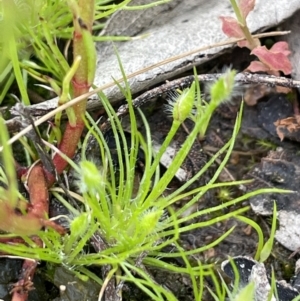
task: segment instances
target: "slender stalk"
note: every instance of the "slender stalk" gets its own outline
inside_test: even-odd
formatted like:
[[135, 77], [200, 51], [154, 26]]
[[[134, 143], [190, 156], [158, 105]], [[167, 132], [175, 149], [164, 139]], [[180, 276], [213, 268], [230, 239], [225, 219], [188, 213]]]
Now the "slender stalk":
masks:
[[234, 10], [236, 16], [239, 23], [240, 27], [244, 34], [244, 36], [247, 40], [249, 44], [249, 47], [251, 50], [257, 47], [258, 46], [260, 46], [260, 43], [258, 39], [254, 39], [248, 28], [247, 23], [245, 18], [241, 12], [240, 8], [236, 1], [237, 0], [230, 0], [232, 6]]
[[[88, 92], [93, 82], [95, 71], [96, 59], [94, 43], [92, 39], [92, 27], [94, 18], [95, 2], [94, 0], [79, 0], [78, 3], [72, 0], [68, 2], [73, 14], [74, 29], [73, 40], [73, 55], [75, 60], [80, 57], [81, 58], [80, 63], [71, 82], [71, 91], [72, 97], [78, 97]], [[84, 124], [83, 117], [86, 110], [87, 97], [85, 99], [71, 107], [75, 116], [75, 120], [69, 120], [62, 139], [59, 148], [64, 154], [71, 158], [75, 153], [81, 135], [84, 128]], [[67, 162], [58, 154], [56, 154], [53, 159], [54, 166], [59, 174], [66, 168]], [[54, 175], [47, 175], [49, 186], [53, 184], [55, 180]]]

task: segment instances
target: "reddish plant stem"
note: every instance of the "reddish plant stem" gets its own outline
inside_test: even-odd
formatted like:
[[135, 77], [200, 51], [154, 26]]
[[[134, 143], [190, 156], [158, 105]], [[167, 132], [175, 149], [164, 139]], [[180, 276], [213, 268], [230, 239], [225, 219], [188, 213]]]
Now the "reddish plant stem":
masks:
[[[16, 208], [12, 208], [7, 201], [0, 202], [0, 228], [5, 231], [22, 235], [33, 235], [44, 226], [54, 226], [61, 234], [64, 231], [50, 221], [46, 221], [49, 207], [49, 199], [48, 188], [52, 186], [56, 180], [54, 175], [47, 173], [43, 168], [41, 164], [37, 164], [28, 170], [27, 183], [31, 203], [25, 209], [23, 204], [22, 210], [28, 209], [27, 214], [16, 212]], [[72, 86], [73, 96], [76, 97], [88, 91], [92, 83], [94, 75], [95, 59], [94, 46], [91, 37], [91, 33], [94, 16], [94, 0], [87, 1], [79, 0], [78, 4], [79, 12], [79, 16], [77, 7], [73, 7], [74, 35], [74, 57], [81, 57], [82, 59], [72, 81]], [[68, 123], [61, 142], [58, 148], [71, 159], [74, 155], [84, 127], [83, 117], [86, 109], [86, 99], [72, 107], [76, 118], [75, 124]], [[62, 173], [68, 164], [58, 153], [54, 157], [53, 162], [58, 174]], [[73, 5], [77, 6], [74, 1]]]
[[[71, 158], [74, 156], [80, 137], [84, 128], [84, 124], [82, 120], [81, 122], [76, 124], [76, 126], [73, 126], [69, 123], [67, 124], [63, 137], [59, 146], [60, 151], [62, 151], [67, 157]], [[56, 154], [53, 159], [53, 163], [55, 167], [58, 174], [61, 174], [67, 166], [67, 161], [62, 158], [59, 154]], [[51, 187], [55, 181], [56, 180], [54, 175], [46, 172], [48, 187]]]
[[[94, 0], [78, 0], [79, 16], [77, 7], [73, 7], [74, 35], [73, 39], [74, 57], [81, 56], [81, 62], [76, 72], [72, 81], [72, 86], [73, 96], [76, 97], [88, 92], [93, 81], [95, 64], [95, 54], [93, 48], [93, 43], [90, 35], [94, 18]], [[41, 164], [37, 164], [30, 169], [28, 174], [27, 181], [31, 204], [28, 208], [28, 214], [19, 216], [18, 224], [24, 224], [25, 219], [29, 219], [34, 224], [30, 232], [37, 232], [43, 226], [51, 226], [61, 233], [65, 231], [58, 226], [46, 219], [49, 207], [49, 199], [48, 188], [52, 186], [56, 180], [54, 175], [50, 174], [44, 170]], [[84, 128], [83, 116], [86, 110], [86, 100], [72, 107], [77, 120], [72, 123], [68, 122], [61, 142], [59, 146], [60, 151], [70, 158], [74, 156], [79, 141]], [[13, 291], [13, 301], [26, 301], [28, 297], [28, 293], [32, 286], [31, 280], [34, 274], [37, 262], [25, 260], [20, 278]], [[58, 174], [62, 173], [67, 166], [67, 162], [57, 153], [52, 160]], [[26, 230], [21, 227], [21, 233]], [[31, 235], [35, 233], [27, 233], [24, 235]], [[8, 231], [14, 233], [19, 234], [15, 231]], [[40, 245], [43, 242], [39, 241]], [[8, 208], [13, 210], [15, 208]]]
[[30, 200], [32, 200], [31, 205], [28, 212], [42, 219], [45, 219], [49, 209], [49, 197], [48, 186], [45, 177], [44, 170], [41, 164], [35, 164], [29, 171], [27, 182]]
[[[94, 0], [87, 1], [85, 0], [78, 0], [79, 14], [81, 15], [77, 15], [78, 11], [73, 6], [73, 21], [74, 25], [73, 44], [73, 54], [74, 58], [81, 57], [81, 61], [72, 81], [72, 86], [73, 96], [76, 97], [88, 92], [93, 81], [95, 64], [94, 57], [94, 45], [92, 40], [88, 43], [84, 36], [91, 35], [94, 16]], [[71, 159], [74, 155], [84, 127], [83, 117], [86, 110], [86, 100], [84, 100], [72, 107], [73, 110], [76, 117], [76, 123], [74, 124], [68, 123], [61, 142], [58, 149]], [[58, 154], [56, 154], [53, 159], [54, 165], [59, 175], [67, 166], [67, 162]], [[54, 183], [55, 179], [53, 175], [47, 175], [48, 185], [50, 186]]]
[[33, 235], [42, 228], [43, 224], [43, 219], [45, 219], [48, 211], [48, 202], [49, 198], [48, 189], [42, 166], [39, 163], [29, 170], [28, 182], [27, 183], [30, 197], [33, 201], [30, 206], [31, 207], [24, 208], [24, 203], [21, 202], [19, 209], [24, 210], [29, 209], [26, 215], [12, 207], [8, 201], [4, 201], [0, 202], [0, 228], [5, 231], [21, 235]]
[[[91, 38], [92, 26], [94, 18], [94, 0], [78, 0], [78, 8], [74, 3], [72, 4], [74, 28], [73, 43], [74, 58], [81, 57], [81, 61], [72, 81], [72, 86], [73, 96], [76, 97], [88, 92], [93, 81], [94, 75], [95, 59], [94, 44]], [[86, 110], [86, 100], [83, 101], [73, 106], [72, 109], [76, 118], [75, 124], [68, 122], [61, 142], [59, 146], [60, 151], [70, 158], [74, 156], [77, 146], [84, 128], [84, 124], [83, 117]], [[67, 166], [67, 161], [62, 158], [59, 154], [54, 154], [53, 163], [58, 174], [61, 174]], [[42, 207], [46, 200], [43, 201], [38, 201], [38, 197], [32, 194], [30, 198], [34, 212], [38, 211], [40, 215]], [[47, 186], [50, 187], [55, 183], [55, 176], [45, 171], [44, 179], [45, 177], [47, 180]]]
[[[0, 228], [5, 231], [20, 235], [32, 235], [37, 233], [44, 225], [52, 226], [60, 233], [64, 233], [64, 229], [60, 226], [51, 221], [47, 221], [47, 217], [49, 206], [49, 197], [47, 181], [41, 164], [37, 164], [28, 171], [27, 185], [31, 202], [29, 205], [21, 201], [18, 208], [14, 208], [6, 201], [0, 201]], [[23, 213], [27, 210], [27, 213]]]

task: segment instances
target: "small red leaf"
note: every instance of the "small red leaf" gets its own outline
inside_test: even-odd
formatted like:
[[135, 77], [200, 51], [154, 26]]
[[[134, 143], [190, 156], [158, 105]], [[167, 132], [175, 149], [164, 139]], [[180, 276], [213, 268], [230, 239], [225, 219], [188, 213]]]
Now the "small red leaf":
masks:
[[229, 37], [240, 38], [244, 36], [243, 32], [241, 29], [239, 24], [237, 20], [232, 17], [218, 17], [221, 19], [222, 23], [222, 31]]
[[255, 5], [255, 0], [240, 0], [239, 3], [240, 10], [244, 18], [246, 19], [247, 15], [248, 17], [249, 12], [253, 10]]
[[[265, 46], [261, 46], [252, 50], [251, 54], [253, 54], [257, 56], [261, 62], [268, 66], [270, 70], [281, 71], [286, 75], [290, 74], [292, 72], [292, 68], [291, 63], [288, 58], [286, 54], [289, 50], [284, 50], [284, 53], [275, 51], [272, 49], [273, 50], [268, 50]], [[274, 48], [280, 47], [278, 48], [282, 47], [279, 45]]]
[[270, 50], [270, 51], [276, 53], [274, 52], [279, 52], [285, 54], [283, 55], [287, 56], [291, 53], [289, 49], [288, 43], [283, 41], [282, 41], [275, 43]]
[[266, 65], [261, 62], [257, 61], [254, 61], [245, 69], [251, 72], [266, 72], [270, 70]]

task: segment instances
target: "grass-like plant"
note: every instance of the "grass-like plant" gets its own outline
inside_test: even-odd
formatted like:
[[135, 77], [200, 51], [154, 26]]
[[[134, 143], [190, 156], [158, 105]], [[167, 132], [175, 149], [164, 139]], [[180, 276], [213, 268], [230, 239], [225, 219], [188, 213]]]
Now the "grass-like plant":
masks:
[[[102, 294], [109, 279], [115, 276], [118, 281], [132, 281], [153, 300], [176, 300], [174, 294], [155, 283], [145, 268], [150, 266], [188, 275], [191, 279], [196, 300], [202, 300], [204, 277], [211, 277], [215, 286], [214, 293], [220, 301], [225, 299], [226, 291], [214, 273], [214, 264], [191, 265], [189, 257], [215, 246], [231, 233], [231, 229], [209, 245], [187, 251], [178, 244], [179, 235], [197, 228], [206, 227], [223, 220], [234, 217], [252, 225], [259, 235], [257, 258], [261, 254], [264, 239], [260, 227], [243, 215], [250, 207], [234, 209], [225, 215], [213, 216], [205, 222], [196, 221], [198, 217], [217, 212], [243, 201], [255, 194], [284, 191], [273, 189], [264, 189], [246, 194], [236, 199], [229, 200], [217, 206], [194, 212], [186, 217], [185, 213], [209, 190], [220, 187], [231, 187], [245, 182], [215, 183], [228, 160], [241, 123], [241, 112], [238, 117], [231, 139], [188, 181], [169, 195], [164, 193], [188, 154], [195, 141], [205, 135], [211, 116], [218, 105], [232, 94], [235, 72], [229, 71], [211, 87], [211, 99], [208, 103], [202, 99], [198, 82], [193, 83], [191, 87], [181, 92], [177, 99], [170, 104], [173, 122], [165, 140], [157, 153], [153, 151], [150, 128], [142, 111], [133, 108], [130, 90], [123, 71], [125, 86], [119, 86], [128, 102], [131, 132], [129, 141], [124, 132], [122, 124], [105, 95], [99, 94], [110, 123], [117, 149], [117, 159], [113, 157], [104, 135], [86, 113], [86, 99], [67, 109], [68, 118], [64, 133], [60, 134], [61, 114], [55, 116], [55, 125], [46, 144], [56, 152], [52, 162], [58, 175], [70, 164], [79, 174], [78, 187], [81, 194], [70, 192], [80, 203], [80, 209], [69, 204], [63, 191], [53, 187], [50, 192], [70, 210], [68, 219], [70, 227], [68, 232], [47, 219], [49, 191], [56, 180], [56, 174], [47, 169], [43, 162], [34, 162], [22, 177], [29, 191], [30, 205], [18, 191], [12, 150], [8, 144], [8, 134], [1, 117], [0, 124], [3, 165], [0, 169], [1, 192], [0, 209], [0, 229], [11, 234], [1, 234], [0, 250], [7, 254], [64, 265], [83, 279], [90, 277], [102, 285]], [[117, 5], [102, 1], [68, 0], [66, 6], [64, 1], [57, 0], [39, 1], [22, 0], [18, 1], [3, 1], [4, 18], [0, 22], [1, 32], [5, 32], [0, 41], [0, 48], [4, 55], [0, 65], [0, 78], [3, 83], [0, 102], [4, 99], [12, 82], [15, 78], [20, 91], [21, 101], [28, 106], [27, 84], [29, 75], [53, 90], [59, 97], [59, 106], [67, 103], [73, 98], [87, 93], [93, 83], [95, 67], [95, 55], [93, 30], [102, 27], [94, 22], [120, 9], [129, 9], [130, 0], [126, 0]], [[98, 141], [100, 165], [84, 159], [85, 143], [83, 143], [83, 160], [77, 165], [70, 160], [76, 151], [83, 130], [86, 125]], [[160, 161], [182, 124], [188, 118], [194, 122], [194, 127], [164, 174], [160, 171]], [[222, 154], [224, 159], [208, 183], [192, 190], [191, 185], [196, 182]], [[71, 39], [73, 36], [73, 61], [68, 61], [56, 43], [56, 39]], [[112, 267], [105, 280], [88, 270], [89, 265], [108, 266]], [[104, 242], [97, 252], [87, 252], [85, 246], [98, 238]], [[141, 150], [144, 158], [144, 169], [142, 174], [136, 173], [136, 162]], [[146, 133], [143, 137], [138, 130], [136, 113], [143, 122]], [[190, 200], [176, 211], [172, 205], [188, 196]], [[171, 259], [181, 257], [185, 263], [183, 267], [173, 266]], [[16, 18], [16, 10], [24, 10], [24, 19]], [[174, 251], [170, 253], [165, 250], [166, 246], [172, 246]], [[164, 0], [151, 3], [153, 5], [170, 1]], [[36, 60], [29, 59], [33, 53]], [[7, 240], [15, 243], [6, 244]]]
[[[206, 227], [231, 217], [235, 217], [251, 224], [256, 224], [241, 215], [249, 210], [249, 206], [233, 210], [227, 214], [212, 218], [205, 222], [197, 222], [197, 217], [219, 211], [241, 202], [253, 195], [283, 190], [264, 189], [247, 194], [214, 207], [201, 210], [186, 216], [182, 214], [192, 207], [208, 190], [218, 187], [226, 187], [240, 184], [245, 182], [215, 183], [218, 176], [228, 160], [241, 122], [241, 114], [239, 114], [231, 139], [207, 163], [200, 171], [186, 183], [169, 195], [163, 195], [200, 133], [205, 133], [202, 121], [206, 114], [211, 114], [217, 103], [206, 103], [201, 100], [198, 83], [193, 83], [191, 87], [183, 91], [172, 105], [173, 115], [173, 123], [169, 132], [159, 151], [154, 156], [150, 128], [142, 111], [136, 112], [133, 107], [129, 87], [121, 88], [129, 106], [131, 133], [129, 142], [124, 132], [122, 124], [105, 95], [99, 95], [110, 121], [117, 149], [117, 161], [112, 155], [103, 133], [98, 130], [90, 117], [85, 121], [98, 142], [101, 165], [83, 159], [78, 166], [66, 158], [79, 174], [78, 186], [81, 195], [71, 194], [81, 202], [81, 211], [67, 203], [64, 193], [56, 188], [52, 192], [69, 210], [73, 218], [69, 218], [70, 232], [62, 236], [51, 228], [37, 233], [45, 247], [36, 244], [35, 240], [27, 236], [21, 236], [26, 244], [9, 245], [1, 242], [0, 249], [4, 252], [17, 256], [61, 264], [73, 271], [81, 278], [90, 277], [102, 285], [107, 282], [88, 270], [88, 266], [93, 265], [103, 266], [109, 264], [112, 268], [107, 278], [116, 277], [121, 281], [132, 281], [154, 300], [177, 300], [174, 295], [154, 282], [145, 270], [145, 265], [188, 275], [192, 280], [196, 300], [200, 300], [204, 289], [198, 285], [203, 282], [204, 277], [212, 277], [215, 282], [215, 295], [224, 299], [226, 293], [214, 275], [214, 264], [204, 264], [193, 266], [189, 263], [189, 256], [200, 253], [215, 246], [231, 233], [231, 229], [209, 245], [187, 251], [178, 244], [179, 235], [201, 227]], [[160, 161], [166, 149], [179, 128], [186, 118], [194, 120], [195, 126], [165, 173], [161, 174]], [[212, 164], [216, 158], [225, 153], [224, 159], [209, 182], [203, 186], [192, 190], [188, 189]], [[230, 70], [211, 89], [218, 89], [218, 102], [221, 102], [232, 89], [233, 85], [225, 85], [234, 74]], [[97, 237], [105, 241], [105, 247], [99, 253], [86, 253], [84, 246]], [[137, 180], [136, 163], [138, 159], [139, 148], [144, 153], [144, 172]], [[142, 136], [137, 127], [136, 114], [139, 114], [146, 130], [146, 135]], [[180, 267], [172, 265], [169, 260], [177, 257], [183, 258], [186, 266]], [[190, 200], [175, 211], [171, 205], [177, 202], [190, 196]], [[4, 147], [4, 162], [10, 162], [12, 158], [10, 150]], [[259, 233], [259, 254], [263, 245], [263, 236], [260, 228], [254, 225]], [[164, 251], [166, 246], [173, 246], [175, 250], [171, 253]], [[7, 183], [8, 176], [2, 171], [2, 182]], [[13, 183], [14, 181], [12, 169], [8, 174]], [[12, 235], [1, 235], [2, 239], [12, 237]], [[15, 193], [16, 189], [12, 187], [11, 192]], [[2, 124], [1, 131], [6, 131]]]
[[[78, 1], [67, 0], [63, 1], [59, 0], [13, 0], [2, 2], [0, 8], [1, 19], [0, 20], [0, 29], [1, 33], [0, 42], [1, 59], [0, 64], [0, 105], [7, 96], [7, 92], [16, 79], [23, 104], [29, 105], [30, 102], [27, 91], [31, 77], [49, 89], [49, 87], [59, 96], [62, 89], [62, 82], [66, 74], [70, 68], [67, 56], [68, 48], [64, 49], [64, 54], [60, 49], [58, 41], [63, 40], [71, 40], [73, 36], [74, 27], [72, 23], [74, 11], [69, 9]], [[93, 0], [94, 12], [90, 17], [92, 31], [98, 31], [106, 25], [103, 20], [115, 12], [121, 9], [143, 9], [171, 1], [170, 0], [152, 1], [154, 2], [144, 6], [128, 6], [132, 0], [125, 0], [115, 5], [111, 0]], [[92, 36], [93, 41], [116, 40], [129, 40], [131, 37], [114, 37]], [[84, 9], [86, 12], [88, 5], [86, 5]], [[90, 44], [90, 51], [92, 44]]]

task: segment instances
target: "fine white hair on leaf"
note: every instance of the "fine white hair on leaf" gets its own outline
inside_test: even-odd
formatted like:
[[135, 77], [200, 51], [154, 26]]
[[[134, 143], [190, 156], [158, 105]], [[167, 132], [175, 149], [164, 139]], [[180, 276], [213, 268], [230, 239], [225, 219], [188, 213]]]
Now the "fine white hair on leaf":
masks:
[[[224, 100], [223, 103], [226, 102], [232, 102], [233, 99], [239, 97], [243, 97], [243, 96], [245, 89], [245, 85], [235, 81], [234, 84], [233, 88], [231, 92], [230, 97]], [[205, 98], [206, 100], [210, 100], [211, 97], [210, 96], [211, 87], [214, 85], [215, 81], [211, 82], [205, 82], [204, 85], [204, 92]], [[222, 70], [217, 70], [218, 73], [220, 73], [224, 74], [228, 73], [232, 70], [232, 66], [231, 65], [229, 66], [224, 66], [220, 69]]]
[[[164, 111], [168, 117], [173, 117], [174, 106], [176, 102], [177, 102], [179, 97], [184, 93], [184, 91], [174, 90], [173, 91], [169, 91], [167, 94], [166, 101], [167, 99], [167, 104], [164, 105]], [[194, 105], [191, 112], [192, 113], [193, 113], [195, 109]], [[195, 98], [194, 102], [197, 98], [197, 95], [195, 92]], [[202, 95], [201, 96], [202, 98]]]
[[172, 117], [173, 113], [174, 104], [179, 96], [180, 95], [178, 91], [175, 90], [173, 91], [168, 92], [167, 97], [167, 101], [168, 103], [164, 105], [164, 110], [167, 115], [167, 116]]

